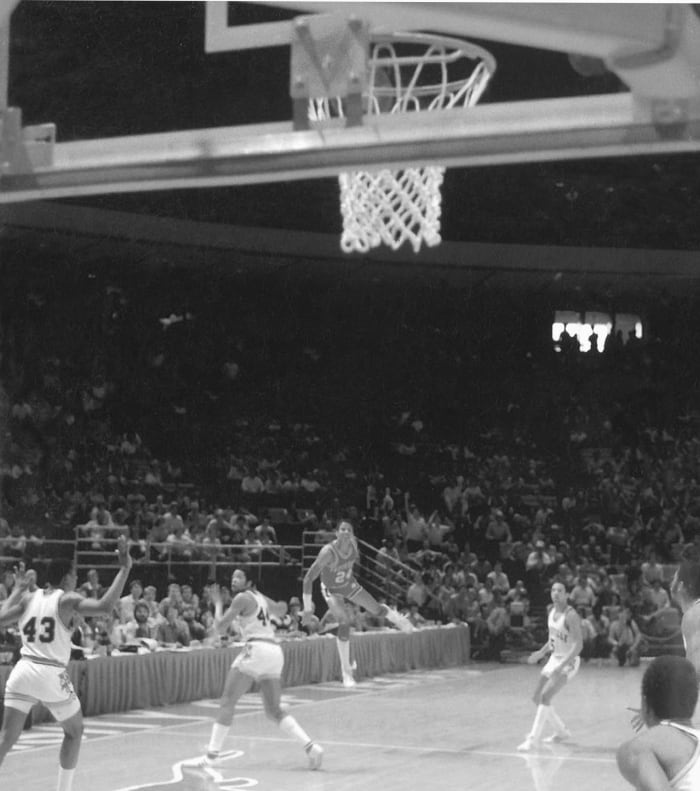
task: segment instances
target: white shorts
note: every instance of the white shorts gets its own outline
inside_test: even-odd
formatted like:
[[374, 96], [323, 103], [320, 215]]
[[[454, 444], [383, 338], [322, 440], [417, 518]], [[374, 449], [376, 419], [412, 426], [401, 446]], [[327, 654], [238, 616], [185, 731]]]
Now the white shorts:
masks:
[[[578, 672], [580, 665], [580, 657], [578, 655], [564, 667], [563, 672], [567, 680], [571, 680]], [[542, 669], [541, 674], [547, 678], [550, 678], [555, 668], [558, 667], [561, 662], [562, 657], [559, 657], [552, 655]]]
[[29, 713], [36, 702], [40, 702], [46, 706], [58, 722], [66, 720], [81, 710], [80, 704], [66, 668], [56, 665], [35, 662], [23, 657], [13, 668], [5, 686], [4, 705]]
[[276, 643], [259, 640], [251, 640], [245, 644], [241, 652], [235, 659], [231, 666], [241, 672], [256, 679], [275, 678], [281, 678], [284, 662], [284, 656], [281, 646]]

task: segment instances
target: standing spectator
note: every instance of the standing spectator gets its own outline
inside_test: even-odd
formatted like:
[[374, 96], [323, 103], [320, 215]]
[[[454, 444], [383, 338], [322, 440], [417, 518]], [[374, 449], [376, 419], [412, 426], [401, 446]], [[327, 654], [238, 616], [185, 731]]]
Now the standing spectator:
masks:
[[409, 553], [415, 553], [422, 549], [427, 537], [427, 525], [426, 521], [416, 506], [409, 503], [409, 494], [407, 491], [404, 496], [406, 520], [406, 526], [405, 537], [407, 548]]
[[610, 620], [604, 613], [601, 604], [597, 603], [593, 608], [587, 619], [591, 626], [594, 634], [591, 658], [601, 661], [609, 658], [612, 648], [609, 634], [610, 630]]
[[493, 595], [493, 605], [486, 619], [486, 625], [488, 632], [488, 642], [485, 656], [489, 659], [501, 661], [501, 652], [506, 648], [506, 636], [509, 623], [508, 615], [500, 593], [497, 590]]
[[502, 510], [497, 508], [493, 510], [487, 525], [485, 535], [485, 545], [486, 559], [493, 564], [501, 559], [501, 544], [511, 544], [513, 540], [510, 527], [506, 521]]
[[446, 536], [454, 530], [454, 525], [449, 522], [449, 520], [442, 518], [438, 511], [434, 511], [429, 518], [427, 524], [427, 538], [430, 548], [436, 551], [444, 551]]

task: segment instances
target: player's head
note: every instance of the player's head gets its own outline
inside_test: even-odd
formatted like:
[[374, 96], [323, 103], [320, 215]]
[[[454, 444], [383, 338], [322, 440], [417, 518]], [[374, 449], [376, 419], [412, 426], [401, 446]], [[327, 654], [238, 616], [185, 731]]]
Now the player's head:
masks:
[[643, 714], [647, 724], [653, 724], [664, 719], [677, 720], [691, 720], [698, 700], [698, 684], [696, 672], [691, 662], [679, 656], [664, 655], [654, 659], [645, 672], [642, 681], [642, 696]]
[[248, 588], [249, 584], [246, 572], [242, 569], [238, 568], [234, 570], [231, 579], [231, 588], [232, 592], [239, 592]]
[[560, 581], [556, 581], [552, 584], [550, 593], [552, 602], [555, 604], [565, 604], [567, 600], [567, 593], [565, 584]]
[[348, 537], [354, 537], [354, 527], [349, 521], [345, 520], [341, 520], [338, 525], [336, 529], [336, 533], [339, 538]]
[[58, 558], [51, 559], [43, 575], [44, 584], [48, 584], [55, 588], [68, 588], [73, 589], [75, 586], [75, 572], [73, 558]]

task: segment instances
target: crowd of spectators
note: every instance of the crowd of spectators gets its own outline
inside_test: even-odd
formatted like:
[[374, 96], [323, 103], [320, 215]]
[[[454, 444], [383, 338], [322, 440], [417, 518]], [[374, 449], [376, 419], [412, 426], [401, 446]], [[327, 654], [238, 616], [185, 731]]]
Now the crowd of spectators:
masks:
[[[4, 261], [0, 316], [0, 419], [5, 429], [0, 457], [2, 557], [41, 558], [46, 541], [72, 543], [77, 533], [85, 550], [102, 551], [119, 532], [127, 534], [143, 571], [164, 560], [299, 563], [301, 558], [279, 544], [298, 545], [304, 525], [328, 532], [340, 516], [350, 516], [360, 536], [379, 550], [364, 563], [383, 574], [388, 596], [407, 608], [414, 622], [467, 620], [482, 651], [495, 657], [504, 645], [532, 640], [554, 578], [564, 579], [592, 634], [586, 649], [595, 657], [628, 642], [610, 637], [622, 607], [630, 606], [629, 621], [642, 635], [625, 659], [647, 640], [668, 637], [678, 629], [666, 586], [681, 545], [695, 538], [700, 518], [700, 415], [693, 409], [697, 366], [689, 340], [698, 330], [693, 298], [660, 301], [649, 307], [646, 333], [640, 342], [611, 344], [604, 354], [557, 353], [548, 336], [552, 312], [547, 297], [524, 304], [518, 295], [466, 292], [443, 282], [385, 283], [210, 272], [106, 264], [98, 270], [73, 262], [53, 262], [51, 267]], [[661, 569], [654, 581], [642, 570], [650, 564]]]

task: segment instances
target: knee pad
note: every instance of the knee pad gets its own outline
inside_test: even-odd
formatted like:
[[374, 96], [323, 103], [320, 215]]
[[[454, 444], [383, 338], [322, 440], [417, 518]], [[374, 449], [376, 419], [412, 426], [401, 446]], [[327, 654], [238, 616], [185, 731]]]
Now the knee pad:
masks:
[[339, 624], [337, 631], [337, 637], [339, 640], [348, 641], [350, 636], [350, 624]]

